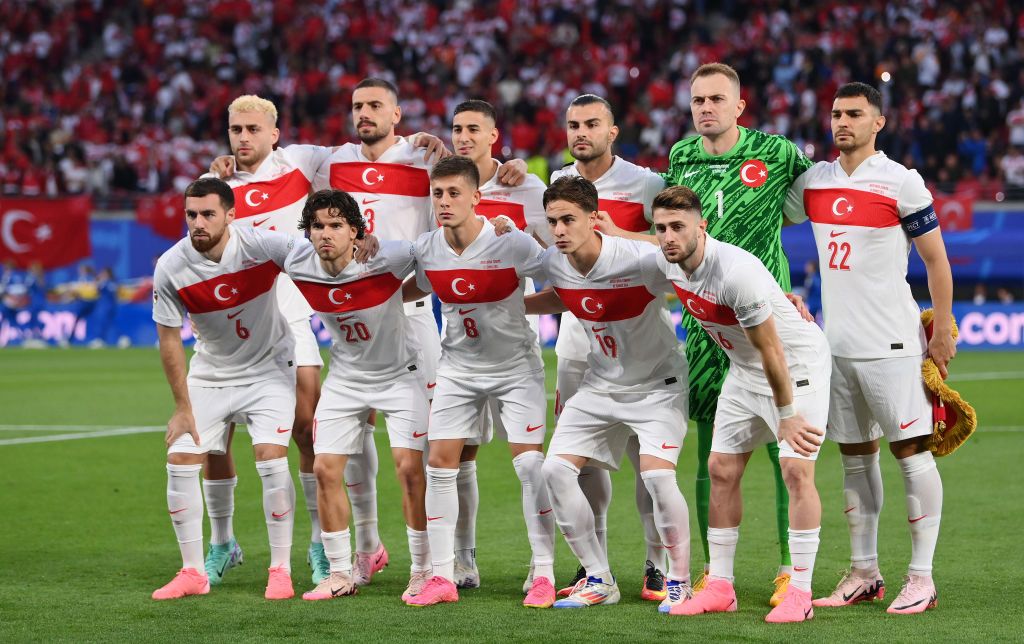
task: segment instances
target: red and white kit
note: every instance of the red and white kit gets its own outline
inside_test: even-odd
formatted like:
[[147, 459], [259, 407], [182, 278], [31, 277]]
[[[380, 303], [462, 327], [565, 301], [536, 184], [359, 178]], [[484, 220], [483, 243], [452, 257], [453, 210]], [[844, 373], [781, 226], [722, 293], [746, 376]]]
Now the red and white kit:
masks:
[[[363, 154], [360, 144], [348, 143], [336, 149], [320, 167], [313, 182], [314, 190], [333, 188], [343, 190], [355, 199], [366, 222], [366, 232], [371, 233], [383, 241], [402, 241], [415, 242], [419, 236], [437, 227], [431, 204], [429, 173], [433, 164], [423, 161], [424, 149], [414, 147], [408, 139], [400, 137], [377, 161], [369, 161]], [[404, 304], [422, 353], [422, 374], [432, 394], [437, 362], [440, 354], [440, 341], [429, 298]]]
[[187, 312], [197, 338], [187, 377], [192, 406], [201, 445], [197, 447], [191, 437], [186, 434], [170, 447], [170, 452], [225, 453], [228, 423], [236, 420], [247, 423], [254, 443], [289, 444], [295, 404], [294, 342], [272, 291], [288, 255], [296, 245], [309, 243], [281, 233], [261, 231], [237, 222], [229, 227], [230, 236], [220, 263], [207, 260], [193, 248], [189, 238], [182, 239], [159, 258], [154, 275], [154, 321], [167, 327], [180, 327]]
[[414, 246], [417, 262], [417, 284], [422, 290], [434, 292], [440, 299], [446, 327], [431, 414], [431, 439], [450, 438], [477, 439], [482, 426], [477, 421], [490, 397], [498, 400], [501, 419], [511, 442], [534, 444], [543, 443], [546, 412], [543, 365], [537, 347], [537, 339], [526, 319], [523, 297], [524, 278], [541, 276], [540, 259], [543, 249], [531, 236], [516, 231], [497, 237], [490, 222], [484, 222], [480, 235], [458, 256], [445, 239], [443, 228], [421, 236]]
[[[599, 198], [599, 210], [606, 211], [618, 227], [631, 232], [649, 232], [651, 225], [651, 206], [655, 197], [666, 185], [660, 175], [616, 156], [609, 170], [594, 182]], [[582, 326], [572, 313], [563, 314], [556, 346], [556, 354], [561, 361], [576, 361], [575, 368], [565, 365], [559, 366], [558, 401], [563, 403], [574, 394], [583, 376], [582, 369], [589, 350], [589, 344]], [[551, 182], [563, 176], [580, 176], [576, 166], [572, 164], [553, 172]]]
[[[748, 339], [744, 330], [762, 324], [771, 316], [782, 344], [791, 380], [795, 408], [813, 425], [824, 430], [827, 422], [831, 357], [826, 338], [816, 324], [803, 319], [761, 262], [749, 252], [705, 235], [704, 257], [696, 271], [688, 278], [678, 265], [668, 262], [660, 252], [648, 259], [672, 283], [665, 290], [674, 290], [689, 313], [699, 320], [702, 328], [730, 359], [730, 365], [718, 404], [712, 450], [721, 453], [746, 453], [763, 444], [776, 442], [779, 421], [777, 409], [763, 366], [761, 354]], [[785, 457], [800, 458], [785, 441], [780, 441], [780, 454]]]
[[[301, 213], [309, 194], [313, 179], [318, 169], [331, 152], [331, 148], [311, 145], [290, 145], [274, 149], [254, 173], [238, 171], [225, 179], [235, 195], [236, 222], [267, 230], [273, 230], [299, 237], [305, 237], [299, 226]], [[277, 281], [276, 291], [281, 312], [289, 323], [295, 340], [295, 356], [297, 366], [323, 366], [318, 345], [309, 323], [312, 311], [286, 275], [281, 274]]]
[[499, 183], [497, 174], [502, 164], [498, 162], [498, 169], [492, 177], [480, 187], [481, 200], [475, 209], [477, 214], [485, 216], [489, 220], [501, 215], [505, 215], [512, 220], [518, 229], [530, 234], [534, 234], [549, 245], [553, 242], [543, 205], [543, 196], [546, 186], [538, 177], [532, 174], [527, 174], [524, 183], [518, 186], [506, 186]]
[[687, 365], [662, 296], [664, 280], [652, 263], [645, 269], [643, 259], [659, 250], [649, 243], [602, 235], [602, 250], [596, 263], [585, 277], [572, 267], [567, 257], [553, 248], [544, 253], [543, 263], [548, 278], [563, 303], [582, 322], [589, 343], [588, 368], [576, 395], [568, 400], [560, 416], [548, 453], [584, 456], [607, 468], [617, 469], [631, 431], [639, 437], [640, 452], [676, 463], [687, 426]]
[[918, 308], [906, 279], [909, 249], [914, 231], [905, 231], [904, 220], [915, 222], [910, 228], [930, 231], [935, 222], [931, 195], [916, 171], [908, 169], [877, 151], [849, 176], [837, 161], [817, 163], [794, 182], [786, 203], [787, 217], [796, 222], [810, 219], [818, 248], [826, 335], [834, 358], [829, 423], [831, 439], [843, 443], [859, 443], [885, 436], [890, 440], [901, 440], [931, 433], [931, 408], [920, 372], [920, 364], [927, 346]]
[[384, 242], [376, 256], [365, 264], [350, 262], [338, 276], [328, 275], [311, 245], [298, 246], [289, 257], [285, 268], [332, 336], [330, 367], [316, 411], [314, 429], [314, 452], [319, 453], [346, 454], [359, 453], [363, 447], [362, 436], [368, 415], [373, 408], [386, 415], [391, 446], [421, 450], [426, 448], [428, 403], [418, 365], [418, 346], [403, 308], [401, 288], [403, 280], [416, 268], [410, 242]]

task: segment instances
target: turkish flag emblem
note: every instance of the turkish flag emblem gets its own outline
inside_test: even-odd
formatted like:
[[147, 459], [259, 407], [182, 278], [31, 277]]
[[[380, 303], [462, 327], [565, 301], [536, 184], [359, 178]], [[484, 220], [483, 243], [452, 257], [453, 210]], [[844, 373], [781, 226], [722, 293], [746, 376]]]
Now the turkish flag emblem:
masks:
[[136, 221], [150, 227], [159, 235], [172, 240], [179, 240], [184, 234], [185, 229], [184, 204], [184, 196], [179, 192], [168, 192], [163, 194], [142, 197], [137, 201], [136, 210]]
[[13, 261], [17, 267], [25, 269], [36, 263], [41, 264], [46, 270], [71, 264], [89, 256], [91, 251], [89, 219], [92, 208], [91, 200], [87, 195], [55, 199], [7, 198], [0, 199], [0, 262]]
[[439, 299], [446, 304], [481, 303], [498, 302], [504, 300], [514, 293], [520, 286], [520, 281], [514, 267], [495, 269], [425, 270], [426, 275]]
[[742, 183], [751, 188], [756, 188], [765, 184], [769, 177], [767, 166], [760, 159], [751, 159], [743, 163], [739, 170], [739, 177]]

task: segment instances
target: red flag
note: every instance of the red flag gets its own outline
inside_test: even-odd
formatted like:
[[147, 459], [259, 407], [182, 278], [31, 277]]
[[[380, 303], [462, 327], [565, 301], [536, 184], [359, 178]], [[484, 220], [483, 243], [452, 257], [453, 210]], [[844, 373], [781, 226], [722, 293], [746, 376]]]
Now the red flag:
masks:
[[964, 231], [973, 229], [973, 197], [969, 194], [962, 194], [948, 195], [935, 193], [933, 207], [938, 216], [941, 228], [945, 231]]
[[184, 196], [177, 192], [168, 192], [163, 194], [143, 197], [138, 200], [136, 210], [136, 218], [139, 223], [148, 225], [159, 235], [175, 241], [183, 236], [185, 227], [184, 210]]
[[13, 261], [17, 267], [24, 269], [37, 262], [47, 270], [71, 264], [91, 255], [90, 231], [89, 220], [92, 209], [92, 203], [89, 195], [63, 198], [0, 198], [0, 262]]

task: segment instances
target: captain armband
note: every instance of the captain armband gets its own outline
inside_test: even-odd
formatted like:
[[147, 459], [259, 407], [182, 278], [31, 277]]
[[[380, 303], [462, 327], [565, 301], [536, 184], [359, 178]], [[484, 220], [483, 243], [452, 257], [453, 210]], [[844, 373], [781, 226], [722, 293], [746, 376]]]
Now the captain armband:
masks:
[[931, 204], [923, 209], [906, 216], [901, 219], [901, 226], [910, 238], [914, 238], [918, 237], [939, 227], [939, 222], [937, 214]]

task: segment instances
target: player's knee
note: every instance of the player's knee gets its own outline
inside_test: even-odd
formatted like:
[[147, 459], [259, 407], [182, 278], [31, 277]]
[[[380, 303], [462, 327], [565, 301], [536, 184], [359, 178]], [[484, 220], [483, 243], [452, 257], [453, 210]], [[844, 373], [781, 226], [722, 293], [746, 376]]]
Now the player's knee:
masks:
[[395, 463], [396, 475], [402, 489], [413, 489], [425, 487], [425, 475], [421, 463], [412, 458], [407, 458]]
[[578, 485], [579, 469], [569, 462], [556, 455], [555, 456], [549, 455], [544, 461], [541, 470], [544, 480], [553, 495], [567, 486], [572, 485]]
[[736, 461], [731, 455], [724, 455], [712, 452], [708, 460], [708, 464], [709, 476], [713, 486], [720, 487], [734, 487], [739, 484], [742, 469]]
[[343, 468], [336, 463], [326, 459], [318, 458], [314, 463], [313, 472], [316, 477], [318, 485], [322, 490], [332, 490], [339, 487], [341, 483]]
[[814, 489], [814, 463], [811, 461], [805, 461], [800, 459], [788, 458], [781, 458], [780, 462], [784, 483], [791, 494], [795, 494], [806, 491]]

